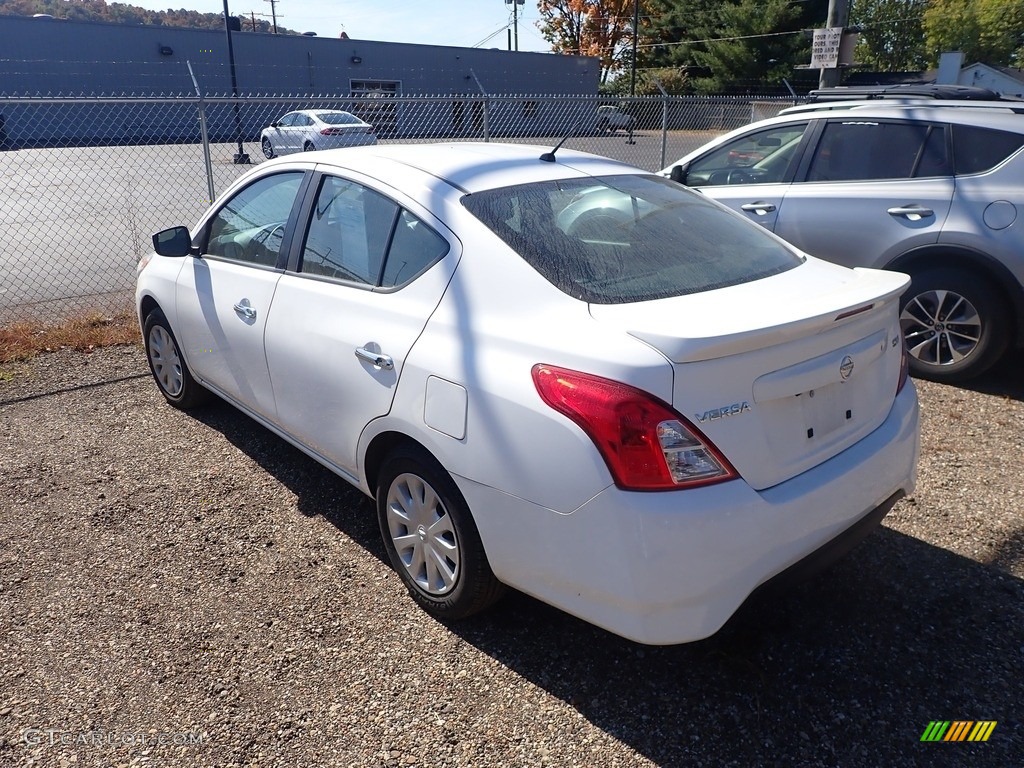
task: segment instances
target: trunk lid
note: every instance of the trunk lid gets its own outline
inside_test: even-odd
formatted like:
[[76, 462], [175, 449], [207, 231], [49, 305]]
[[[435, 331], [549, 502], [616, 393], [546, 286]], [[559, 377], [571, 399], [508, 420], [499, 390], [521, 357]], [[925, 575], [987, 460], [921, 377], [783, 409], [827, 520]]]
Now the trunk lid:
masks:
[[674, 366], [672, 406], [708, 437], [753, 488], [762, 489], [781, 483], [835, 456], [877, 428], [890, 412], [900, 375], [901, 341], [898, 319], [898, 299], [910, 280], [900, 273], [861, 269], [849, 270], [811, 258], [799, 268], [769, 278], [714, 291], [640, 303], [590, 306], [592, 317], [628, 333], [661, 352]]

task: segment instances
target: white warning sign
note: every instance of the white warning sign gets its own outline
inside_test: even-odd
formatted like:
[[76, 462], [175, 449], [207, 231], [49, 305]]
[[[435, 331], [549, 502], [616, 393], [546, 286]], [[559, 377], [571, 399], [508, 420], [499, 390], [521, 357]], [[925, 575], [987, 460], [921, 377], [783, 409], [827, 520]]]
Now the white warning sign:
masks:
[[812, 53], [810, 68], [815, 69], [834, 68], [838, 66], [843, 31], [843, 27], [834, 27], [813, 30]]

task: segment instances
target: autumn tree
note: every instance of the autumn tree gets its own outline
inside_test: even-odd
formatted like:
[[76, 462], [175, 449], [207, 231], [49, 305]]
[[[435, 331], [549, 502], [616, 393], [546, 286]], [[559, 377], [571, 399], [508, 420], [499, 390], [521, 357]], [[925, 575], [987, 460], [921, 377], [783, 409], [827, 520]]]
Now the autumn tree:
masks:
[[541, 19], [538, 25], [543, 36], [551, 43], [553, 52], [559, 53], [599, 57], [602, 69], [601, 82], [605, 83], [610, 75], [621, 69], [629, 60], [632, 45], [634, 0], [540, 0], [539, 7]]

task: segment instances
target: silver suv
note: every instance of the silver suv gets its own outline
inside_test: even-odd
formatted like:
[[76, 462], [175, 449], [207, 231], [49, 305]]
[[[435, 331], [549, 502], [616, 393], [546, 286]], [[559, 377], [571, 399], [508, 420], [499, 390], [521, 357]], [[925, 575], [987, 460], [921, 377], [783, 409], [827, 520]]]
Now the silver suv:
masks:
[[995, 363], [1008, 348], [1024, 345], [1024, 103], [943, 101], [906, 99], [816, 103], [794, 108], [727, 134], [680, 159], [661, 172], [733, 208], [807, 252], [845, 265], [887, 268], [911, 274], [912, 284], [902, 299], [901, 320], [914, 374], [937, 381], [958, 381], [978, 375]]

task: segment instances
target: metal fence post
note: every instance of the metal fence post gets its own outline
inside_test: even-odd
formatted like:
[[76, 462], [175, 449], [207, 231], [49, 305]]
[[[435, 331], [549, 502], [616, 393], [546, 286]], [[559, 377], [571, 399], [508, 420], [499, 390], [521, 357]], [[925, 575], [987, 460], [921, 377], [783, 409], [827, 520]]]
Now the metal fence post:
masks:
[[661, 93], [662, 99], [662, 120], [661, 145], [660, 166], [664, 169], [666, 162], [668, 122], [668, 104], [669, 96], [661, 84], [657, 79], [652, 79], [655, 85]]
[[482, 115], [482, 121], [483, 141], [490, 142], [489, 111], [490, 102], [487, 92], [474, 71], [470, 68], [470, 73], [477, 86], [484, 98], [482, 101], [483, 106]]
[[212, 204], [215, 198], [215, 190], [209, 138], [203, 97], [193, 70], [190, 61], [186, 61], [195, 89], [198, 99], [198, 108], [199, 114], [201, 135], [207, 179], [209, 199], [209, 203]]

